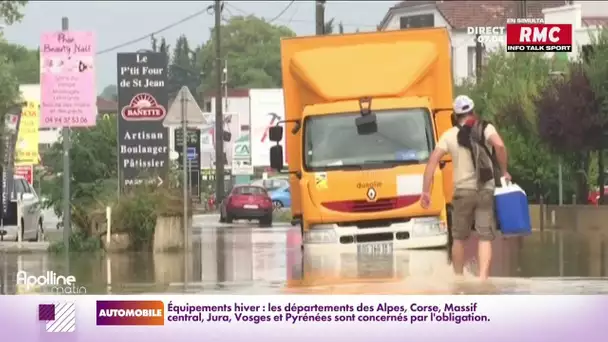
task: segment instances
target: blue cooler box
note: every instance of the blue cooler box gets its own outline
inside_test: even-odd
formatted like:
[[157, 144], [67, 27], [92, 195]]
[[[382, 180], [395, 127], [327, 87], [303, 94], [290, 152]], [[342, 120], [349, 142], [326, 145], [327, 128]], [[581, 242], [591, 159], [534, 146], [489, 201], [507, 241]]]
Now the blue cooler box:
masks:
[[527, 235], [531, 234], [531, 223], [527, 196], [524, 190], [514, 183], [506, 184], [503, 179], [502, 186], [495, 189], [495, 201], [497, 218], [502, 234], [507, 235]]

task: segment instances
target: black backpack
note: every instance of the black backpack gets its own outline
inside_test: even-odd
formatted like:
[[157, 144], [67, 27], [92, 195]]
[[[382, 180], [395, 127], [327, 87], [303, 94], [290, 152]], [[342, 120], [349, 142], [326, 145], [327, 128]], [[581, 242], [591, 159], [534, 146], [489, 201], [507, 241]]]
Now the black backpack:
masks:
[[[484, 150], [490, 158], [492, 165], [494, 182], [496, 187], [501, 187], [501, 179], [502, 175], [500, 173], [500, 166], [496, 156], [496, 152], [494, 148], [490, 151], [486, 145], [486, 138], [484, 134], [482, 137], [482, 141], [477, 142]], [[482, 131], [485, 134], [485, 129], [490, 122], [483, 120], [481, 122], [482, 127]], [[460, 130], [462, 127], [462, 125], [457, 124], [453, 125]], [[473, 158], [473, 164], [475, 165], [476, 161]]]

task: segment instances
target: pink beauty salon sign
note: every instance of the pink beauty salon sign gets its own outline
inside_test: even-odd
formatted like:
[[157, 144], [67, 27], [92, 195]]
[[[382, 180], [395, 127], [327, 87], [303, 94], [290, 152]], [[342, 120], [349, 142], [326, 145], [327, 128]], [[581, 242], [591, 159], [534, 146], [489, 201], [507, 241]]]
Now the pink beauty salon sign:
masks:
[[96, 49], [94, 36], [93, 32], [50, 32], [42, 34], [40, 51], [41, 55], [41, 105], [40, 126], [49, 128], [68, 127], [86, 127], [95, 125], [97, 116], [95, 78], [94, 57]]

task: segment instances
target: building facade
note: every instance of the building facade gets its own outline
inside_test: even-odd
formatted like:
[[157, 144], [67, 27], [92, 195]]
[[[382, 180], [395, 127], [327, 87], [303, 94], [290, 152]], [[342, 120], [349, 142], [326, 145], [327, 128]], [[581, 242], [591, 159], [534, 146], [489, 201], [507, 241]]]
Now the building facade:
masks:
[[[450, 33], [452, 48], [453, 78], [456, 84], [475, 77], [476, 43], [473, 35], [467, 33], [467, 27], [504, 27], [508, 18], [518, 18], [523, 10], [519, 7], [522, 2], [518, 1], [494, 1], [485, 3], [476, 1], [402, 1], [390, 9], [378, 27], [382, 30], [397, 30], [411, 28], [436, 27], [446, 27]], [[528, 18], [546, 18], [546, 23], [572, 23], [575, 31], [574, 36], [573, 57], [577, 54], [579, 46], [589, 44], [589, 31], [608, 23], [608, 3], [599, 1], [527, 1], [524, 6]], [[484, 53], [496, 48], [502, 44], [497, 43], [484, 46]]]

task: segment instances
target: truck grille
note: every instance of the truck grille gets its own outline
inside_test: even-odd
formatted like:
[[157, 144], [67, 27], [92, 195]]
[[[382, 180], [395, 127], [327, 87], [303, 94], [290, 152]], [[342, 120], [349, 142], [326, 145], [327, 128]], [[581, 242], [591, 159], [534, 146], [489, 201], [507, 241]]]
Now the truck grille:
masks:
[[410, 195], [408, 196], [403, 196], [384, 198], [375, 201], [357, 200], [327, 202], [321, 203], [324, 207], [330, 210], [341, 212], [358, 213], [375, 212], [391, 210], [397, 209], [409, 206], [419, 201], [420, 195]]

